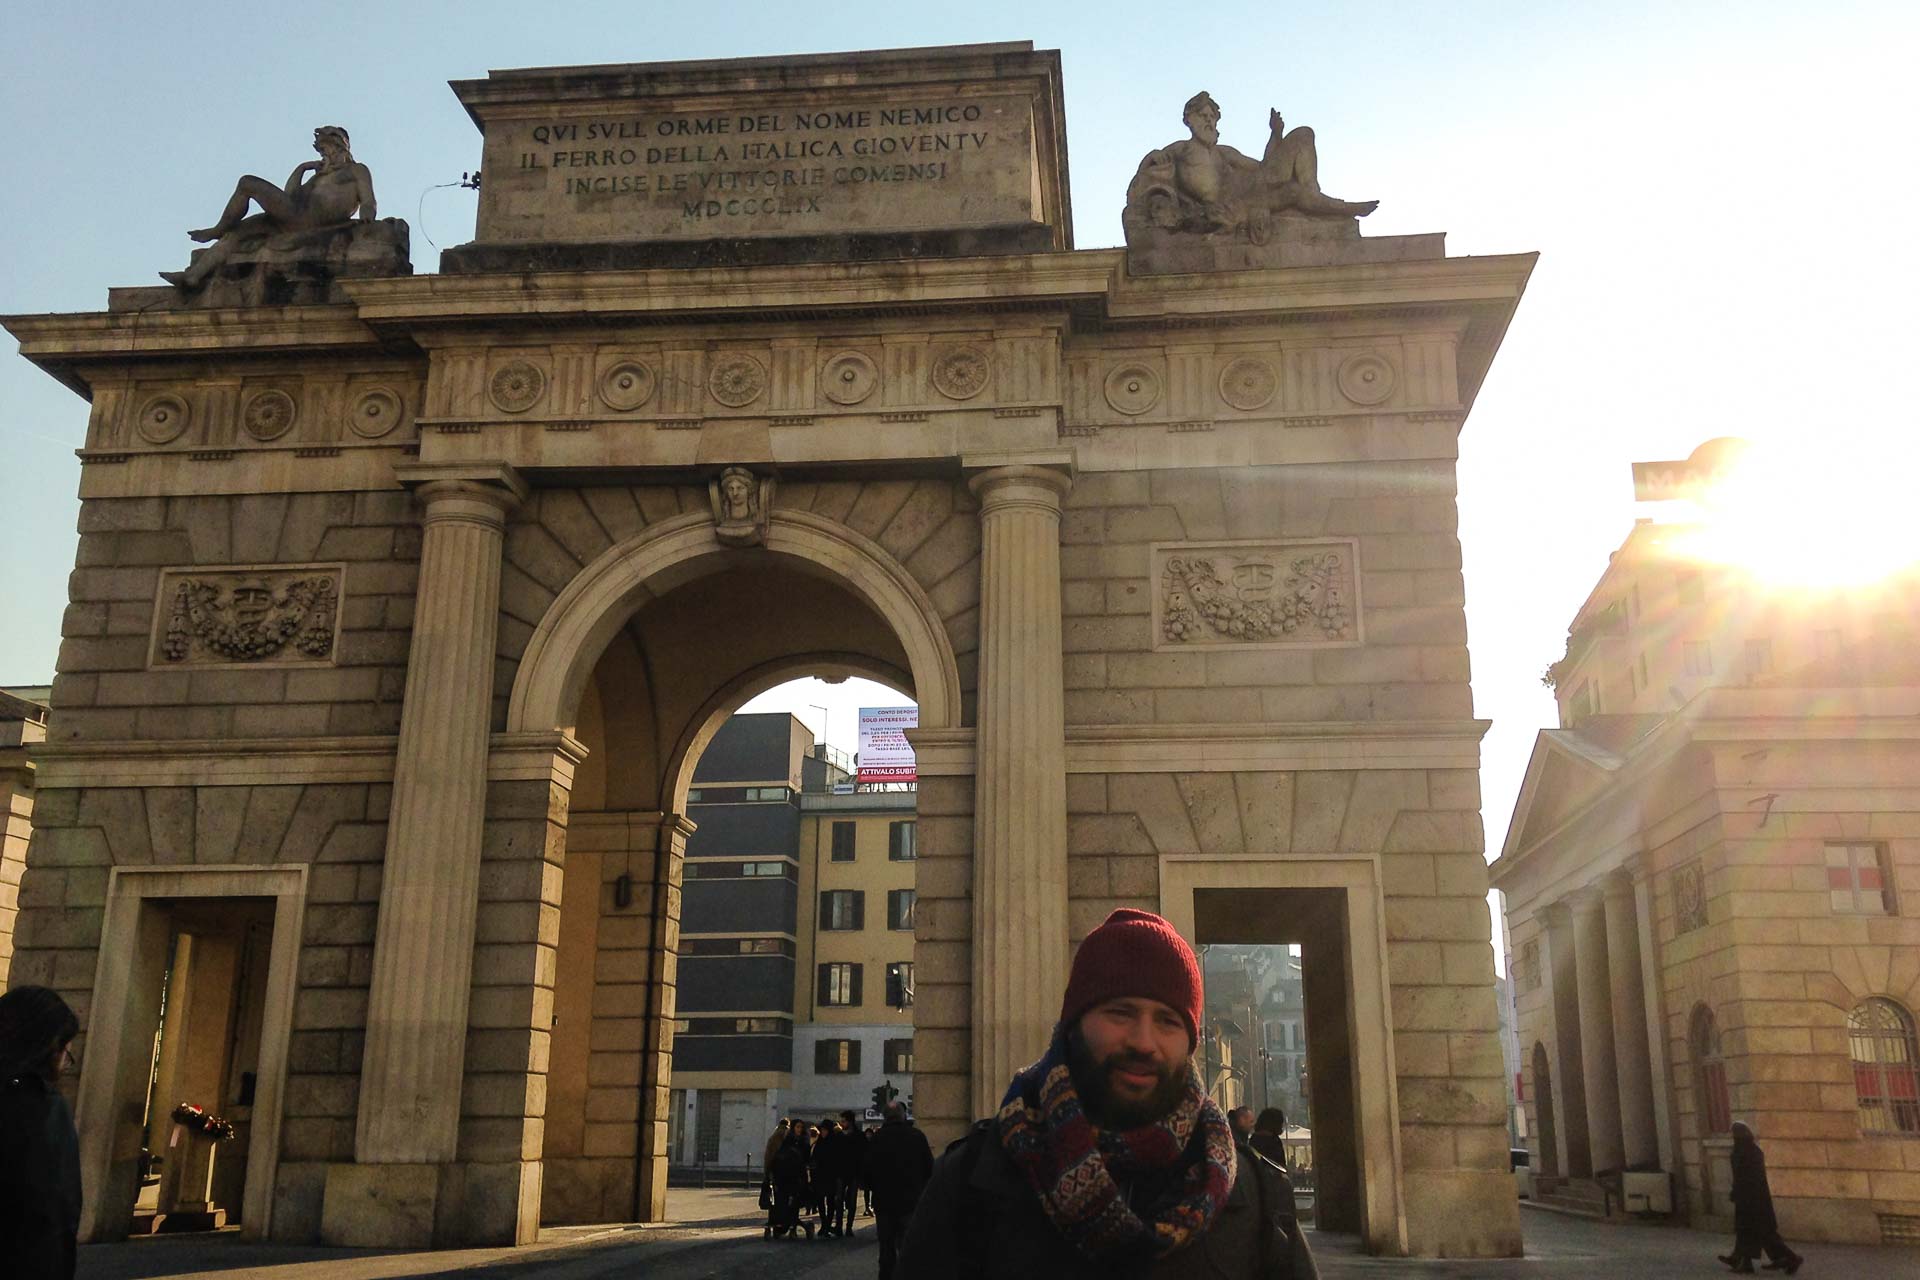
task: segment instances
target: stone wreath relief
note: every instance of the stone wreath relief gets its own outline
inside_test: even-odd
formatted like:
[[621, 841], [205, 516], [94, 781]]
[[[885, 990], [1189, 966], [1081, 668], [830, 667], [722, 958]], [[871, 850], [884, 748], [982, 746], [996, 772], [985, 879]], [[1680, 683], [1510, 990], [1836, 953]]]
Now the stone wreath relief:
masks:
[[1351, 601], [1353, 579], [1350, 549], [1322, 546], [1310, 548], [1255, 548], [1171, 554], [1164, 559], [1160, 577], [1162, 637], [1172, 643], [1344, 642], [1356, 639]]
[[212, 661], [259, 662], [281, 656], [289, 660], [327, 660], [333, 656], [338, 598], [337, 576], [325, 573], [271, 581], [263, 575], [184, 577], [174, 583], [166, 601], [167, 612], [159, 652], [166, 662]]

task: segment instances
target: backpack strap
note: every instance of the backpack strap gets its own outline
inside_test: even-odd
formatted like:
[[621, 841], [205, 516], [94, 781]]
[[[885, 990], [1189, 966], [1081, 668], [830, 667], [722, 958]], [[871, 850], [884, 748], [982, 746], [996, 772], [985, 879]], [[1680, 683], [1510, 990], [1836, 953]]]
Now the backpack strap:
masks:
[[953, 1169], [959, 1187], [956, 1214], [957, 1236], [956, 1245], [961, 1264], [959, 1274], [986, 1275], [989, 1260], [987, 1247], [993, 1225], [993, 1215], [989, 1198], [972, 1186], [973, 1176], [987, 1142], [992, 1140], [993, 1120], [977, 1121], [964, 1136], [950, 1144], [944, 1154], [955, 1157]]

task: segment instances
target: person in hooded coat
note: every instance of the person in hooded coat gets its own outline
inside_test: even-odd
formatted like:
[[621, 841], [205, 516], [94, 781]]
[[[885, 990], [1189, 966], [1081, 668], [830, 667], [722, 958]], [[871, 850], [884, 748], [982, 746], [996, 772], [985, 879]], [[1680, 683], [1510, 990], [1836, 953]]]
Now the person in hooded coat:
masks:
[[1731, 1153], [1731, 1197], [1734, 1207], [1735, 1240], [1732, 1253], [1718, 1258], [1737, 1273], [1754, 1273], [1753, 1260], [1764, 1252], [1769, 1260], [1768, 1267], [1793, 1275], [1805, 1260], [1783, 1242], [1778, 1229], [1763, 1154], [1750, 1127], [1742, 1121], [1732, 1123], [1733, 1146]]
[[42, 986], [20, 986], [0, 996], [0, 1251], [6, 1275], [16, 1280], [71, 1280], [75, 1273], [81, 1201], [78, 1142], [72, 1111], [55, 1085], [67, 1061], [67, 1046], [80, 1031], [76, 1016], [59, 994]]

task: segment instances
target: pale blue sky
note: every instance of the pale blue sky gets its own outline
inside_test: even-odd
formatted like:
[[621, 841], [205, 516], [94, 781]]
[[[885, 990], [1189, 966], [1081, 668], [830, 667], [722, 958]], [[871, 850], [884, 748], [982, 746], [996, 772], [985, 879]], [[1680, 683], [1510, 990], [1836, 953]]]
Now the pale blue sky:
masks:
[[[1462, 439], [1461, 502], [1477, 712], [1496, 721], [1486, 744], [1485, 811], [1490, 845], [1497, 849], [1535, 731], [1553, 716], [1538, 673], [1560, 653], [1567, 622], [1633, 519], [1628, 462], [1685, 455], [1704, 438], [1728, 433], [1871, 458], [1915, 432], [1915, 122], [1920, 119], [1920, 6], [1901, 2], [1213, 4], [609, 4], [605, 3], [53, 4], [41, 0], [0, 9], [0, 312], [99, 310], [109, 285], [145, 283], [187, 261], [186, 228], [207, 224], [242, 171], [280, 180], [308, 151], [314, 125], [344, 124], [376, 179], [382, 213], [411, 221], [417, 270], [472, 233], [472, 194], [430, 188], [479, 163], [479, 137], [444, 83], [501, 67], [760, 55], [1023, 38], [1063, 53], [1076, 244], [1117, 245], [1124, 186], [1143, 152], [1181, 136], [1179, 104], [1204, 87], [1224, 106], [1223, 140], [1258, 154], [1269, 105], [1319, 133], [1324, 187], [1340, 197], [1381, 199], [1368, 234], [1447, 231], [1452, 254], [1541, 251], [1541, 263]], [[0, 685], [45, 681], [52, 673], [73, 537], [84, 404], [15, 356], [0, 354], [0, 437], [6, 449], [11, 547], [0, 567]]]

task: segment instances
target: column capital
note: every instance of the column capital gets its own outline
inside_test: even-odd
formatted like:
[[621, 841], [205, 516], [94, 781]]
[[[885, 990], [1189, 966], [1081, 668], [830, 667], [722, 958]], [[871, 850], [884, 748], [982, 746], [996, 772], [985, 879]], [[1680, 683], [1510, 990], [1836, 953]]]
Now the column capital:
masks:
[[1601, 910], [1604, 904], [1604, 895], [1602, 882], [1594, 882], [1570, 891], [1563, 899], [1577, 916]]
[[1541, 907], [1535, 912], [1535, 916], [1542, 926], [1549, 928], [1567, 925], [1571, 920], [1571, 908], [1566, 898], [1562, 898], [1549, 903]]
[[1605, 896], [1611, 898], [1629, 898], [1633, 896], [1636, 882], [1641, 878], [1637, 868], [1633, 866], [1622, 866], [1606, 873], [1600, 880], [1600, 888]]
[[431, 510], [440, 501], [457, 497], [491, 503], [504, 515], [518, 508], [530, 494], [531, 488], [514, 467], [499, 462], [411, 464], [395, 467], [395, 480], [413, 492]]
[[1072, 453], [1067, 451], [977, 454], [962, 456], [962, 466], [968, 477], [969, 488], [982, 502], [984, 510], [1002, 506], [1035, 503], [1057, 510], [1061, 500], [1072, 486], [1076, 470]]

